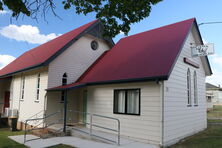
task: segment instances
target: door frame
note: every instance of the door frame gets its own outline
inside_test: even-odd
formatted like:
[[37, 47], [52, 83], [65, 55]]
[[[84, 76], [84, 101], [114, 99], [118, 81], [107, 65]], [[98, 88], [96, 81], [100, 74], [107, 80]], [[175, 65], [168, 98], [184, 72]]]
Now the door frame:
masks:
[[10, 106], [10, 91], [5, 91], [4, 94], [4, 99], [3, 112], [5, 112], [5, 108], [9, 108]]

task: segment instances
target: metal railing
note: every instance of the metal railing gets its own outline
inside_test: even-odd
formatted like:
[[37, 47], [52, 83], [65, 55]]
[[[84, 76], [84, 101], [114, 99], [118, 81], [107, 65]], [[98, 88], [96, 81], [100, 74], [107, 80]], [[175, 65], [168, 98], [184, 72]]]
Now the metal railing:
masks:
[[[28, 118], [27, 119], [27, 120], [40, 118], [44, 118], [46, 115], [45, 114], [45, 110], [42, 110], [37, 113], [33, 115]], [[40, 126], [38, 125], [37, 124], [42, 121], [40, 120], [33, 120], [32, 125], [35, 126]], [[24, 122], [26, 121], [25, 119]]]
[[[120, 120], [116, 118], [111, 117], [97, 114], [93, 114], [85, 112], [77, 111], [73, 110], [69, 110], [69, 112], [72, 112], [84, 115], [88, 116], [86, 115], [88, 115], [90, 120], [89, 121], [88, 123], [86, 119], [85, 123], [84, 120], [81, 124], [89, 125], [89, 132], [82, 130], [79, 128], [72, 127], [73, 130], [76, 130], [82, 132], [86, 134], [88, 134], [92, 137], [100, 138], [101, 139], [120, 145]], [[99, 128], [104, 130], [111, 131], [117, 133], [117, 141], [112, 140], [98, 135], [93, 132], [93, 127]], [[93, 119], [96, 118], [94, 117], [101, 118], [115, 121], [117, 124], [117, 128], [115, 129], [103, 126], [104, 125], [98, 125], [98, 123], [96, 124]], [[77, 123], [79, 123], [78, 121]]]
[[[84, 112], [73, 110], [68, 110], [68, 112], [76, 113], [77, 114], [84, 116], [89, 116], [89, 122], [86, 121], [88, 120], [82, 120], [82, 122], [81, 123], [79, 119], [77, 122], [70, 122], [76, 124], [88, 125], [89, 126], [89, 130], [88, 132], [83, 130], [81, 130], [81, 128], [72, 127], [71, 129], [76, 130], [83, 133], [88, 134], [89, 136], [98, 138], [120, 145], [120, 120], [116, 118], [106, 116], [97, 114], [87, 113], [89, 112]], [[48, 115], [41, 118], [39, 118], [29, 119], [25, 121], [25, 128], [24, 139], [24, 143], [30, 141], [34, 140], [41, 139], [41, 137], [37, 138], [30, 139], [28, 140], [26, 139], [27, 133], [36, 130], [41, 130], [45, 131], [45, 129], [53, 125], [60, 123], [60, 121], [63, 121], [63, 116], [55, 121], [47, 124], [45, 124], [45, 120], [55, 116], [59, 114], [59, 113], [63, 113], [63, 109]], [[95, 128], [98, 128], [109, 131], [114, 132], [117, 134], [117, 140], [115, 140], [115, 141], [101, 136], [93, 132], [94, 127]], [[109, 127], [105, 127], [105, 126], [94, 122], [95, 119], [93, 118], [98, 118], [112, 120], [116, 122], [117, 124], [117, 128], [115, 129]], [[31, 121], [32, 122], [34, 121], [43, 121], [34, 127], [30, 129], [27, 129], [27, 127]], [[55, 133], [60, 131], [64, 128], [63, 127], [53, 132]], [[69, 121], [72, 119], [68, 119]]]
[[[45, 129], [53, 125], [60, 123], [60, 121], [63, 121], [63, 118], [59, 118], [59, 119], [51, 123], [47, 124], [45, 124], [45, 120], [58, 115], [59, 114], [63, 112], [63, 110], [59, 110], [55, 112], [46, 116], [39, 118], [27, 119], [25, 122], [24, 140], [24, 143], [30, 141], [34, 140], [41, 139], [41, 137], [37, 138], [30, 139], [28, 140], [26, 139], [27, 133], [32, 131], [39, 130], [45, 131]], [[40, 123], [29, 129], [27, 129], [27, 127], [31, 121], [32, 123], [33, 121], [37, 121], [40, 122]], [[62, 128], [61, 129], [54, 131], [56, 132], [60, 131]]]

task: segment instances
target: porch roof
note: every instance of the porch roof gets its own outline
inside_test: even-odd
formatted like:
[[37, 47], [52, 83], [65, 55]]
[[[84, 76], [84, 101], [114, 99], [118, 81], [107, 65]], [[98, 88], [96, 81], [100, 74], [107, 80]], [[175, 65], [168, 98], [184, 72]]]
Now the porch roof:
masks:
[[51, 88], [45, 89], [48, 91], [55, 91], [66, 90], [78, 88], [86, 86], [86, 85], [87, 84], [83, 83], [75, 82], [77, 83], [72, 83], [67, 85], [63, 85]]

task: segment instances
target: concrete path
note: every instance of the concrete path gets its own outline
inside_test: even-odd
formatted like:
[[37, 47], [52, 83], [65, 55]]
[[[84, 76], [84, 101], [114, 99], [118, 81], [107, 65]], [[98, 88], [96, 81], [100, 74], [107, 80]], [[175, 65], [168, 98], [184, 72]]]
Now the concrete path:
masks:
[[[64, 144], [69, 145], [74, 147], [83, 148], [159, 148], [158, 146], [149, 144], [142, 143], [130, 140], [123, 140], [123, 143], [119, 146], [113, 144], [109, 144], [98, 142], [92, 140], [88, 140], [76, 137], [71, 136], [67, 137], [69, 136], [65, 137], [57, 137], [45, 139], [41, 139], [30, 141], [25, 143], [26, 146], [33, 148], [42, 148], [51, 146], [59, 144]], [[19, 143], [24, 144], [24, 135], [21, 135], [17, 136], [9, 136], [9, 138]], [[27, 139], [30, 139], [39, 138], [33, 135], [27, 135]]]

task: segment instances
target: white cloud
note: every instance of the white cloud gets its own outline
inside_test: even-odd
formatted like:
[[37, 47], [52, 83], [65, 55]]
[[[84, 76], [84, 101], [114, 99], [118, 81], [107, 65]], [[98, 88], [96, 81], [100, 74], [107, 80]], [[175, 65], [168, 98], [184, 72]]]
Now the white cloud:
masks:
[[124, 35], [124, 32], [122, 31], [121, 30], [119, 34], [121, 35]]
[[3, 15], [9, 13], [9, 11], [4, 10], [0, 10], [0, 15]]
[[221, 70], [222, 68], [222, 56], [215, 55], [212, 59], [212, 62], [220, 66]]
[[14, 57], [10, 55], [5, 55], [1, 54], [3, 55], [0, 54], [0, 69], [1, 69], [14, 60], [15, 60], [15, 57]]
[[212, 64], [211, 65], [213, 69], [213, 75], [208, 77], [207, 77], [206, 81], [215, 85], [219, 85], [219, 83], [222, 87], [222, 56], [216, 54], [212, 56], [211, 59]]
[[25, 41], [32, 44], [41, 44], [53, 39], [59, 36], [54, 33], [48, 34], [41, 34], [38, 28], [38, 27], [33, 26], [29, 25], [23, 25], [19, 26], [15, 25], [10, 25], [5, 27], [4, 27], [0, 30], [0, 34], [5, 37], [12, 39], [14, 39], [18, 41]]
[[204, 38], [202, 39], [204, 44], [208, 44], [208, 43]]
[[214, 75], [207, 77], [206, 82], [213, 84], [217, 86], [220, 84], [222, 87], [222, 72], [220, 72], [215, 70], [214, 69], [213, 74]]

